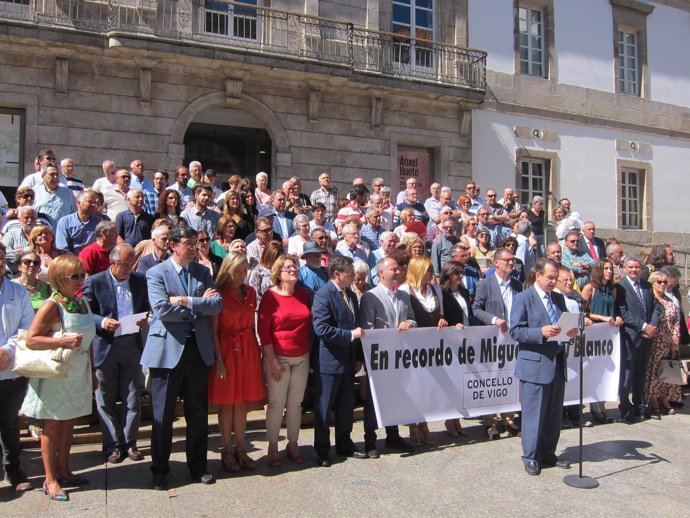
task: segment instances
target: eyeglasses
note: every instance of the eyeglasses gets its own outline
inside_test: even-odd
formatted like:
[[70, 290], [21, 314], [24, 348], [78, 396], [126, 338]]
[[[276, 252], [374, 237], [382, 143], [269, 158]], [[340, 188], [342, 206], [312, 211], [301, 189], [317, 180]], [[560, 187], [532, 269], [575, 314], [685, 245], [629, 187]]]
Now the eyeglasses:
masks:
[[573, 244], [578, 242], [578, 240], [576, 239], [574, 240], [568, 240], [567, 243], [569, 244]]
[[657, 280], [653, 282], [660, 285], [668, 285], [668, 281], [666, 280]]
[[198, 238], [198, 243], [206, 243], [210, 242], [210, 238], [200, 238], [199, 240]]
[[454, 229], [454, 227], [452, 226], [448, 226], [446, 227], [442, 227], [442, 230], [447, 231], [453, 231]]
[[86, 274], [83, 272], [81, 273], [76, 273], [69, 276], [64, 276], [64, 279], [68, 279], [74, 281], [80, 280], [84, 280], [86, 278]]
[[294, 265], [286, 265], [280, 270], [283, 272], [291, 271], [295, 271], [299, 269]]
[[195, 248], [197, 245], [197, 241], [179, 241], [179, 244], [181, 244], [187, 247], [188, 248]]
[[131, 175], [122, 175], [117, 178], [120, 178], [125, 180], [129, 180], [131, 179]]
[[272, 230], [269, 228], [265, 229], [257, 229], [256, 232], [264, 234], [268, 233]]
[[25, 265], [26, 266], [36, 266], [36, 267], [41, 265], [41, 260], [39, 259], [33, 260], [27, 259], [23, 259], [25, 260], [21, 260], [21, 264]]
[[498, 258], [495, 260], [503, 261], [507, 263], [515, 263], [515, 258]]

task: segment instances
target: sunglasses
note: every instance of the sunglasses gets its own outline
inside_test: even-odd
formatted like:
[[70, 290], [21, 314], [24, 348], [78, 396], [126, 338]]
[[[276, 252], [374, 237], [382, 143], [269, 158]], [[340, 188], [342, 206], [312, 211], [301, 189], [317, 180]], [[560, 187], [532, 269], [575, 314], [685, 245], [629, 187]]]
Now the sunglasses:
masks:
[[210, 242], [210, 238], [200, 238], [199, 240], [198, 238], [198, 243], [206, 243]]
[[32, 194], [26, 194], [18, 196], [23, 199], [34, 199], [34, 195]]
[[21, 264], [25, 265], [26, 266], [40, 266], [41, 264], [41, 260], [39, 259], [34, 260], [26, 259], [25, 260], [21, 260]]
[[80, 280], [84, 280], [86, 278], [86, 274], [82, 272], [82, 273], [73, 274], [69, 276], [64, 276], [65, 279], [68, 279], [74, 281]]
[[120, 178], [125, 180], [129, 180], [131, 179], [131, 175], [122, 175], [117, 178]]

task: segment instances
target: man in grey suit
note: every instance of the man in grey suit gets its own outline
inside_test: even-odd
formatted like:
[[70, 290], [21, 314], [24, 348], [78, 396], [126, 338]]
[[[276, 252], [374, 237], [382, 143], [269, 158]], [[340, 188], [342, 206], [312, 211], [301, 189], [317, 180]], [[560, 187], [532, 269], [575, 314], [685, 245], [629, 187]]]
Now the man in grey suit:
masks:
[[221, 312], [222, 300], [215, 290], [212, 278], [207, 268], [195, 262], [197, 239], [197, 232], [190, 228], [174, 227], [169, 234], [170, 258], [147, 271], [148, 293], [153, 315], [148, 337], [142, 356], [141, 364], [149, 368], [153, 409], [153, 423], [151, 453], [155, 489], [165, 489], [172, 443], [172, 425], [177, 397], [181, 395], [184, 402], [184, 413], [187, 424], [186, 442], [187, 464], [193, 480], [205, 484], [214, 483], [214, 477], [207, 470], [208, 422], [208, 370], [215, 362], [212, 341], [211, 316]]
[[[566, 359], [563, 343], [551, 340], [562, 331], [557, 323], [561, 313], [567, 311], [564, 296], [553, 292], [558, 281], [559, 265], [550, 259], [541, 258], [536, 261], [536, 281], [531, 288], [517, 295], [513, 301], [510, 316], [510, 335], [519, 343], [515, 375], [520, 380], [523, 462], [528, 475], [539, 475], [542, 467], [556, 466], [567, 469], [571, 466], [568, 462], [558, 459], [555, 453], [561, 429], [561, 419], [567, 370]], [[568, 337], [575, 337], [578, 331], [574, 328], [568, 331]]]
[[[522, 291], [522, 285], [511, 276], [516, 262], [513, 254], [508, 248], [501, 248], [494, 254], [495, 273], [481, 280], [477, 285], [472, 308], [475, 317], [484, 325], [496, 325], [502, 333], [508, 333], [510, 325], [509, 317], [514, 297]], [[492, 440], [499, 438], [500, 434], [496, 427], [497, 422], [495, 413], [482, 416], [482, 423], [485, 428], [487, 436]], [[501, 414], [502, 420], [507, 432], [513, 437], [520, 431], [518, 426], [513, 422], [514, 414], [506, 412]]]
[[[396, 261], [388, 256], [378, 262], [376, 266], [379, 276], [379, 283], [375, 288], [363, 294], [360, 305], [360, 324], [363, 329], [383, 329], [392, 328], [402, 332], [417, 326], [408, 293], [395, 289], [396, 283], [400, 282], [401, 270]], [[365, 450], [370, 458], [375, 458], [379, 456], [376, 446], [376, 435], [377, 421], [370, 389], [365, 399], [364, 416], [364, 428]], [[404, 441], [399, 434], [398, 426], [386, 426], [386, 447], [403, 451], [410, 451], [414, 448]]]
[[[621, 328], [621, 373], [619, 387], [619, 408], [621, 412], [621, 419], [630, 425], [647, 413], [644, 391], [646, 372], [653, 337], [656, 333], [660, 317], [660, 309], [649, 282], [640, 280], [642, 260], [637, 256], [626, 256], [623, 260], [623, 270], [626, 275], [617, 283], [616, 298], [617, 313], [622, 317], [624, 324]], [[632, 404], [630, 400], [630, 391], [632, 391]]]

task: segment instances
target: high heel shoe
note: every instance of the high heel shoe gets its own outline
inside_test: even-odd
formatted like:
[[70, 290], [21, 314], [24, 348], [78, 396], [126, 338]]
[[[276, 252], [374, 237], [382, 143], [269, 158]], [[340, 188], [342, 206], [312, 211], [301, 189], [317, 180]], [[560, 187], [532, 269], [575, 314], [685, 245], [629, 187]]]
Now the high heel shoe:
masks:
[[53, 491], [49, 490], [45, 481], [42, 488], [42, 492], [46, 495], [52, 500], [59, 501], [68, 501], [69, 499], [68, 495], [64, 491], [59, 485], [57, 489]]
[[240, 467], [247, 469], [254, 469], [256, 466], [256, 462], [252, 458], [247, 455], [246, 451], [238, 448], [235, 448], [235, 459]]
[[451, 437], [457, 438], [461, 435], [458, 432], [456, 428], [456, 424], [454, 419], [449, 419], [451, 420], [446, 420], [444, 424], [447, 432]]
[[489, 440], [493, 440], [500, 439], [500, 434], [497, 429], [495, 425], [490, 425], [492, 426], [487, 426], [485, 427], [485, 431]]
[[421, 446], [422, 442], [421, 436], [418, 425], [414, 424], [409, 425], [409, 443], [413, 446]]
[[226, 471], [233, 472], [237, 472], [240, 470], [240, 466], [236, 460], [236, 456], [233, 451], [229, 450], [223, 450], [221, 454], [221, 462], [223, 467]]
[[299, 451], [298, 447], [295, 443], [295, 445], [288, 444], [286, 448], [286, 452], [287, 456], [292, 462], [296, 464], [300, 464], [304, 463], [304, 459], [303, 455]]
[[435, 440], [433, 436], [428, 427], [428, 423], [421, 423], [418, 425], [419, 433], [421, 434], [421, 438], [423, 443], [429, 445], [435, 444]]
[[517, 437], [520, 433], [520, 429], [516, 424], [511, 422], [512, 423], [504, 423], [504, 427], [509, 437]]

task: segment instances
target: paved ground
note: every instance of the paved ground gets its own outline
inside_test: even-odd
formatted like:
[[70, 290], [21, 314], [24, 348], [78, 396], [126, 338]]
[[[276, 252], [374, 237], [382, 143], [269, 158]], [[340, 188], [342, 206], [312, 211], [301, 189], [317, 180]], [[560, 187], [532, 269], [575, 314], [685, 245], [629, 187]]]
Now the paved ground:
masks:
[[[477, 420], [463, 421], [470, 436], [456, 443], [444, 432], [442, 423], [431, 424], [438, 444], [408, 455], [387, 452], [378, 460], [343, 460], [328, 468], [315, 468], [312, 459], [312, 430], [304, 429], [300, 438], [307, 462], [299, 468], [286, 460], [280, 469], [268, 468], [265, 462], [266, 441], [262, 430], [250, 431], [249, 438], [255, 448], [249, 454], [262, 461], [256, 470], [236, 475], [223, 474], [219, 460], [220, 439], [216, 434], [210, 438], [209, 467], [219, 479], [212, 487], [190, 483], [184, 461], [184, 439], [176, 437], [169, 491], [157, 492], [150, 489], [149, 461], [112, 466], [103, 463], [96, 444], [77, 445], [73, 449], [73, 469], [91, 478], [91, 485], [70, 491], [70, 502], [53, 502], [36, 490], [18, 497], [9, 487], [0, 486], [0, 514], [4, 517], [123, 517], [270, 516], [488, 516], [492, 517], [533, 516], [618, 516], [633, 513], [637, 516], [678, 517], [687, 515], [690, 504], [690, 450], [688, 446], [690, 415], [687, 407], [677, 415], [631, 425], [615, 423], [584, 430], [584, 473], [598, 479], [600, 487], [591, 491], [570, 488], [561, 481], [564, 475], [577, 472], [576, 465], [572, 470], [548, 469], [536, 478], [524, 473], [520, 459], [519, 438], [486, 441]], [[42, 484], [40, 450], [31, 447], [23, 452], [23, 465], [37, 486]], [[571, 460], [577, 459], [578, 430], [565, 430], [560, 438], [560, 453]], [[362, 422], [357, 421], [353, 437], [361, 442]], [[148, 438], [139, 445], [148, 454]]]

